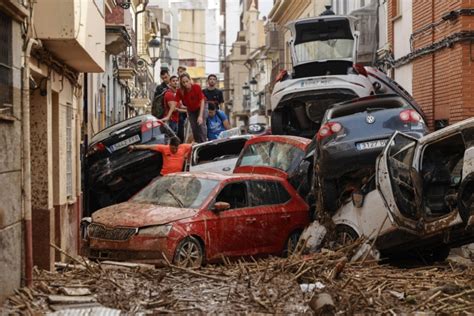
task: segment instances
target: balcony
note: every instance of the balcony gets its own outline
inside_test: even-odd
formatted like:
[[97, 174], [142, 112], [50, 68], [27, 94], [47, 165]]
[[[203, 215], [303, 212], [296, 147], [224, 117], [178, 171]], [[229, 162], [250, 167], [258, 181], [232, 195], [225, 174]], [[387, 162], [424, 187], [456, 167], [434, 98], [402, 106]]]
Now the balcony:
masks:
[[46, 1], [37, 1], [34, 7], [34, 27], [38, 38], [42, 41], [44, 45], [55, 57], [63, 62], [67, 65], [79, 72], [103, 72], [105, 68], [105, 33], [104, 6], [103, 1], [95, 0], [86, 1], [78, 0], [48, 0]]
[[133, 80], [137, 74], [136, 67], [135, 63], [134, 63], [133, 59], [132, 59], [125, 55], [122, 55], [118, 57], [118, 78], [122, 80]]

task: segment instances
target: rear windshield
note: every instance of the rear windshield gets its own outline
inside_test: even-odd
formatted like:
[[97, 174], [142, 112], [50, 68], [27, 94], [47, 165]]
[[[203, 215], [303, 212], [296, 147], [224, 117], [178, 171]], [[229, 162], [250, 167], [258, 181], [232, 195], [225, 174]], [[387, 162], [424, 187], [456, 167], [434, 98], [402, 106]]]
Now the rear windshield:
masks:
[[209, 162], [227, 159], [236, 158], [238, 157], [247, 140], [245, 137], [241, 139], [237, 139], [219, 142], [210, 143], [196, 149], [196, 153], [193, 158], [193, 162], [192, 165], [196, 165]]
[[262, 142], [260, 143], [255, 143], [247, 147], [244, 151], [242, 155], [241, 161], [237, 163], [237, 166], [266, 166], [276, 168], [284, 171], [290, 173], [294, 171], [304, 157], [304, 151], [290, 144], [273, 142]]
[[412, 108], [409, 104], [404, 101], [398, 100], [375, 100], [368, 102], [362, 102], [354, 103], [338, 106], [332, 109], [328, 114], [328, 119], [338, 118], [364, 112], [372, 112], [381, 110], [401, 108]]

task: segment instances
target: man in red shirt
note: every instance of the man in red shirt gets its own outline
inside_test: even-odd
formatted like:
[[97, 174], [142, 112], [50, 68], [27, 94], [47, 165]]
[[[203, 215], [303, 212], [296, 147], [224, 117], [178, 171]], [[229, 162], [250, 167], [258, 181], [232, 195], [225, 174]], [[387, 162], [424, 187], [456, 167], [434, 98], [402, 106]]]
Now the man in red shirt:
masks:
[[169, 89], [165, 92], [164, 99], [164, 116], [161, 120], [167, 123], [172, 130], [176, 133], [178, 133], [178, 128], [179, 114], [177, 109], [176, 94], [179, 83], [178, 77], [174, 75], [170, 77], [169, 85]]
[[186, 108], [193, 135], [195, 142], [200, 143], [207, 141], [207, 128], [206, 123], [207, 115], [207, 111], [205, 107], [205, 98], [200, 86], [197, 84], [193, 84], [188, 73], [183, 73], [180, 77], [180, 87], [176, 94], [176, 102], [181, 102]]
[[129, 146], [129, 150], [153, 150], [161, 153], [163, 159], [162, 168], [160, 174], [165, 175], [170, 173], [181, 172], [183, 169], [184, 163], [190, 153], [192, 148], [192, 144], [180, 144], [180, 140], [176, 137], [171, 137], [169, 145], [133, 145]]

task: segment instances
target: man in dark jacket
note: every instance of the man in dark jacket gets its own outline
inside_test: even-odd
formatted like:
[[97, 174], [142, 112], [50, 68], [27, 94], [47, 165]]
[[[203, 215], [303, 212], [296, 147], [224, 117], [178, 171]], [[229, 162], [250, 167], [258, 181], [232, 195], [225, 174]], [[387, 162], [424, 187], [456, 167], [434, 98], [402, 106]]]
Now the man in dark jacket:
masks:
[[203, 93], [206, 98], [207, 103], [215, 105], [217, 109], [220, 109], [222, 104], [224, 103], [224, 100], [222, 91], [216, 87], [217, 83], [217, 76], [213, 74], [210, 74], [207, 79], [207, 88], [203, 89]]

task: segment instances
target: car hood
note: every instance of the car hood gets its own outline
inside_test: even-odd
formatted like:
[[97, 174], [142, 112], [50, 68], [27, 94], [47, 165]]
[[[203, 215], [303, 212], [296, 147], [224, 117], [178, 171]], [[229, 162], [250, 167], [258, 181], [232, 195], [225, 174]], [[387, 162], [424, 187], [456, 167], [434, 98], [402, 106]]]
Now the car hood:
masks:
[[197, 214], [198, 210], [192, 209], [181, 208], [161, 206], [153, 204], [146, 204], [130, 202], [126, 202], [107, 207], [99, 210], [92, 214], [92, 222], [102, 224], [109, 227], [114, 227], [118, 226], [123, 227], [138, 227], [160, 225], [165, 224], [183, 219], [192, 217]]

